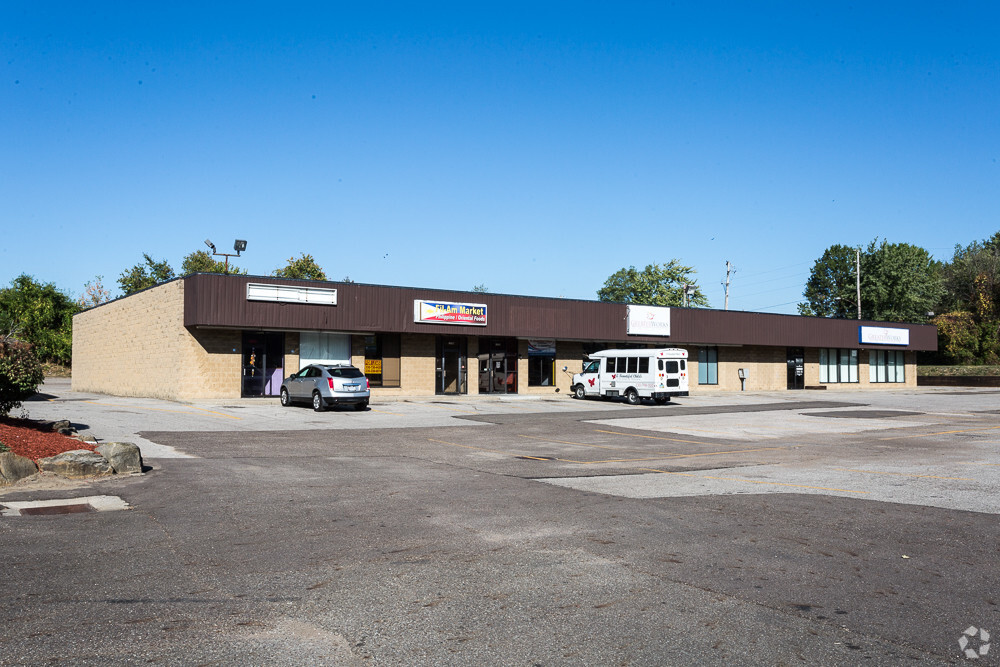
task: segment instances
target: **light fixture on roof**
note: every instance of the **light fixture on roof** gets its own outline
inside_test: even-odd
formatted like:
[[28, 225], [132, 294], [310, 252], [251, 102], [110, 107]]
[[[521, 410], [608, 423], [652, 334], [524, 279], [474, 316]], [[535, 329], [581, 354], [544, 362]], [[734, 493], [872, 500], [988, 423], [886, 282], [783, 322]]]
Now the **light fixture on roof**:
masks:
[[235, 254], [227, 253], [220, 253], [216, 251], [216, 247], [210, 240], [206, 239], [205, 244], [211, 249], [213, 256], [225, 256], [225, 273], [228, 274], [228, 258], [234, 256], [238, 257], [241, 256], [241, 252], [246, 250], [247, 245], [247, 241], [238, 239], [234, 241], [234, 246]]

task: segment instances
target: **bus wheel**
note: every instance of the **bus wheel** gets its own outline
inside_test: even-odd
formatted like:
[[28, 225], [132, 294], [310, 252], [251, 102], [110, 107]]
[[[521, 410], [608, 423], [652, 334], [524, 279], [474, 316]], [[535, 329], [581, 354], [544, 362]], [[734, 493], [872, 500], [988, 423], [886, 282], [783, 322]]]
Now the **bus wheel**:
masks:
[[630, 405], [638, 405], [640, 402], [640, 398], [636, 390], [631, 388], [626, 391], [625, 396], [626, 402]]
[[581, 399], [585, 398], [585, 390], [583, 385], [578, 385], [574, 387], [574, 398]]

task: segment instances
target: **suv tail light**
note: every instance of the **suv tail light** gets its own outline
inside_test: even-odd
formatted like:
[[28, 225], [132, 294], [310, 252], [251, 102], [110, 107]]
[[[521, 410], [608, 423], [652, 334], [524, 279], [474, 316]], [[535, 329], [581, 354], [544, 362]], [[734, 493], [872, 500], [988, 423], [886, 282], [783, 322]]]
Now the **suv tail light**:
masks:
[[332, 377], [330, 377], [329, 379], [328, 377], [329, 388], [332, 390], [334, 390], [334, 382]]
[[368, 378], [366, 376], [366, 389], [369, 390], [370, 390], [370, 382]]

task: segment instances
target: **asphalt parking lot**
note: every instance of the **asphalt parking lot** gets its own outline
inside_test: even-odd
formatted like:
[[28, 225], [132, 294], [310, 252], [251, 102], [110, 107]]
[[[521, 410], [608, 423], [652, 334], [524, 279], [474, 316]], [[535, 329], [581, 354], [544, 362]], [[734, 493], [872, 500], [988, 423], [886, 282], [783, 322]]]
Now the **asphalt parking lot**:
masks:
[[131, 510], [60, 515], [0, 517], [0, 610], [7, 631], [0, 637], [0, 664], [164, 662], [170, 664], [844, 664], [937, 664], [966, 662], [960, 638], [979, 664], [996, 664], [982, 630], [1000, 629], [997, 617], [1000, 392], [961, 389], [696, 395], [663, 407], [553, 398], [416, 399], [374, 403], [368, 412], [281, 408], [275, 400], [183, 403], [74, 394], [65, 382], [51, 382], [26, 407], [33, 418], [67, 418], [102, 440], [131, 440], [140, 444], [150, 470], [146, 475], [59, 489], [16, 488], [0, 492], [0, 503], [102, 494], [124, 499]]

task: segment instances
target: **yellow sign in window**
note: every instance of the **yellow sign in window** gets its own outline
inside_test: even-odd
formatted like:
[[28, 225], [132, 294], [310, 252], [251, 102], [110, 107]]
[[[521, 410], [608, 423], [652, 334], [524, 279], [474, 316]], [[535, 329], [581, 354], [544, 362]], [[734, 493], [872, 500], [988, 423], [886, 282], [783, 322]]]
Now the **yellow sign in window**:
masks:
[[366, 375], [380, 375], [382, 372], [382, 359], [366, 359], [365, 362], [364, 371]]

